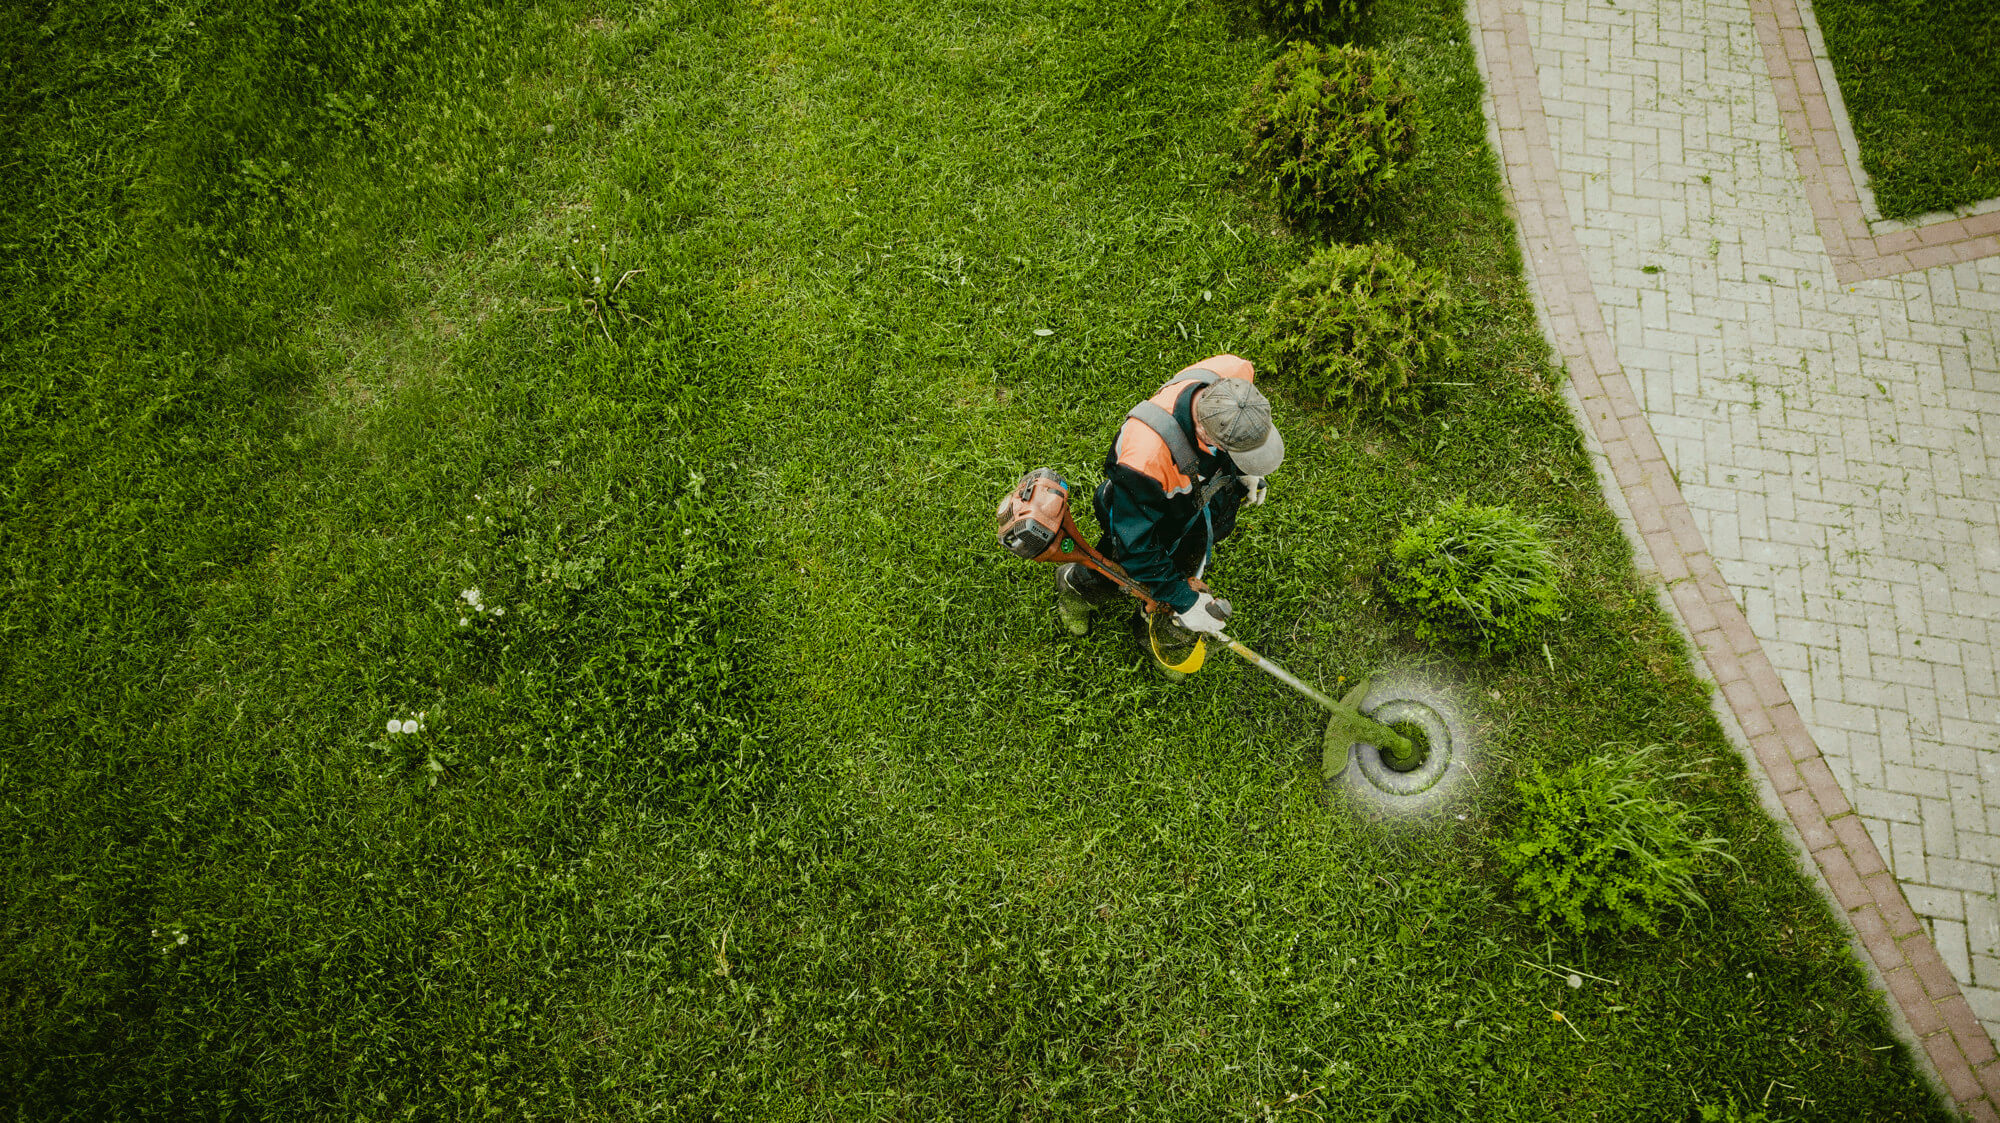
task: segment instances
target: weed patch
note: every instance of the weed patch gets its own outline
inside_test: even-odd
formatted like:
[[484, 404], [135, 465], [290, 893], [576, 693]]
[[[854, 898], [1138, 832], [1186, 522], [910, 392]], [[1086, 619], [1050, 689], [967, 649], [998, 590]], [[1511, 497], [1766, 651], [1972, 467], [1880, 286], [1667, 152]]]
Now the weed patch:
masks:
[[1524, 646], [1561, 610], [1553, 554], [1535, 526], [1507, 508], [1468, 504], [1461, 496], [1446, 503], [1423, 521], [1406, 526], [1392, 543], [1382, 579], [1389, 598], [1414, 614], [1416, 637], [1486, 654], [1513, 652]]
[[1577, 933], [1642, 931], [1658, 937], [1664, 913], [1704, 907], [1695, 886], [1696, 876], [1726, 853], [1723, 840], [1705, 835], [1695, 812], [1672, 795], [1666, 785], [1689, 776], [1656, 776], [1648, 773], [1660, 754], [1656, 745], [1640, 749], [1609, 745], [1604, 753], [1581, 760], [1559, 775], [1538, 772], [1518, 782], [1524, 805], [1516, 834], [1497, 845], [1502, 867], [1522, 899], [1523, 908], [1543, 924], [1562, 925]]

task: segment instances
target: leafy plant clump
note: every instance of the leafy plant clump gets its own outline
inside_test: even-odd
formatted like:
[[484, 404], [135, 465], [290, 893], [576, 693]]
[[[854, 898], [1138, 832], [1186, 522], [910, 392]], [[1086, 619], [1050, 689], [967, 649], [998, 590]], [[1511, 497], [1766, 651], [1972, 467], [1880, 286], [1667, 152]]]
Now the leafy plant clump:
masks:
[[1371, 6], [1370, 0], [1265, 0], [1265, 11], [1273, 23], [1283, 31], [1305, 38], [1323, 41], [1348, 38], [1359, 26]]
[[1473, 505], [1461, 497], [1447, 502], [1423, 522], [1406, 526], [1394, 541], [1383, 579], [1389, 598], [1416, 615], [1415, 633], [1419, 639], [1472, 649], [1482, 656], [1510, 652], [1523, 647], [1558, 610], [1554, 557], [1534, 524], [1508, 508]]
[[1387, 57], [1373, 50], [1352, 46], [1320, 47], [1310, 42], [1297, 42], [1265, 68], [1253, 84], [1241, 117], [1250, 135], [1245, 161], [1252, 172], [1269, 180], [1274, 198], [1287, 213], [1299, 218], [1349, 218], [1364, 213], [1381, 193], [1404, 173], [1417, 155], [1422, 118], [1416, 91]]
[[1441, 273], [1420, 266], [1390, 245], [1324, 245], [1294, 271], [1268, 307], [1264, 320], [1264, 352], [1274, 369], [1316, 399], [1351, 412], [1400, 413], [1417, 407], [1426, 374], [1450, 368], [1460, 356], [1451, 331], [1458, 307]]
[[1560, 926], [1576, 933], [1641, 931], [1658, 936], [1660, 919], [1669, 910], [1704, 906], [1693, 882], [1712, 856], [1732, 860], [1722, 838], [1704, 835], [1697, 812], [1668, 794], [1668, 786], [1693, 774], [1654, 776], [1648, 772], [1662, 747], [1648, 746], [1632, 751], [1609, 745], [1605, 751], [1554, 775], [1539, 770], [1516, 785], [1525, 806], [1513, 834], [1496, 844], [1501, 864], [1526, 910], [1545, 926]]

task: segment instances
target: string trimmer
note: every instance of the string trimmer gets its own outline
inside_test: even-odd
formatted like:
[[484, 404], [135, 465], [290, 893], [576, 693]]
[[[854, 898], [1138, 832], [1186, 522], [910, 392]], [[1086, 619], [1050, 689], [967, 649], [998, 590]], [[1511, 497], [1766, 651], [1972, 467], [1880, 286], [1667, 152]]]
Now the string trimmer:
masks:
[[[1118, 565], [1090, 546], [1072, 519], [1068, 484], [1053, 470], [1042, 467], [1028, 472], [1002, 499], [997, 510], [998, 541], [1004, 549], [1027, 560], [1051, 563], [1078, 562], [1111, 580], [1123, 593], [1140, 601], [1151, 623], [1173, 611]], [[1337, 701], [1235, 639], [1216, 632], [1215, 641], [1329, 712], [1331, 716], [1323, 737], [1323, 770], [1330, 776], [1344, 766], [1351, 746], [1358, 741], [1376, 745], [1386, 766], [1406, 772], [1420, 764], [1425, 753], [1408, 738], [1360, 713], [1358, 707], [1370, 684], [1365, 677]], [[1173, 668], [1191, 673], [1205, 662], [1205, 638], [1198, 633], [1194, 654]], [[1225, 621], [1231, 612], [1228, 602], [1218, 599], [1216, 605]]]

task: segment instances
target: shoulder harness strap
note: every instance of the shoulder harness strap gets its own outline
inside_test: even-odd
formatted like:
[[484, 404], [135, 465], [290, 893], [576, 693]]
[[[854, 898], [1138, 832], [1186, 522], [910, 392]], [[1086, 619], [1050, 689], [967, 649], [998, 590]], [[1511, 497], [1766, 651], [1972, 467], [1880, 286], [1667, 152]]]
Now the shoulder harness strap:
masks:
[[1127, 414], [1128, 419], [1138, 420], [1153, 430], [1165, 443], [1178, 470], [1190, 479], [1197, 478], [1199, 461], [1196, 451], [1170, 413], [1150, 401], [1144, 401], [1133, 407]]
[[[1166, 445], [1178, 470], [1191, 479], [1196, 478], [1199, 462], [1197, 452], [1180, 427], [1169, 412], [1149, 400], [1140, 403], [1128, 412], [1127, 417], [1141, 421], [1156, 432]], [[1167, 384], [1185, 381], [1195, 382], [1204, 387], [1217, 382], [1220, 376], [1213, 372], [1199, 368], [1192, 368], [1177, 375]]]
[[[1199, 462], [1196, 450], [1168, 411], [1148, 400], [1140, 403], [1129, 411], [1126, 417], [1141, 421], [1154, 431], [1165, 443], [1179, 472], [1191, 479], [1197, 478]], [[1219, 473], [1198, 492], [1197, 510], [1205, 508], [1218, 490], [1237, 476]], [[1206, 387], [1219, 380], [1219, 374], [1200, 368], [1192, 368], [1177, 375], [1167, 383], [1191, 381]]]

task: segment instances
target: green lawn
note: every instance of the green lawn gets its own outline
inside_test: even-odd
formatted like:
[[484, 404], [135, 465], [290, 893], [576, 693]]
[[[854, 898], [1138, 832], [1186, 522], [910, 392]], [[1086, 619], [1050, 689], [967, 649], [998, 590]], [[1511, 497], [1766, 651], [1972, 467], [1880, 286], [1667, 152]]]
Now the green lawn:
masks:
[[1812, 7], [1835, 70], [1878, 206], [1887, 218], [1908, 218], [2000, 196], [2000, 7], [1987, 0], [1814, 0]]
[[[0, 1106], [23, 1118], [1242, 1118], [1689, 1119], [1699, 1104], [1760, 1104], [1776, 1119], [1942, 1119], [1828, 916], [1760, 808], [1600, 497], [1522, 288], [1457, 4], [1390, 0], [1369, 33], [1418, 78], [1434, 122], [1427, 159], [1376, 229], [1454, 280], [1470, 307], [1466, 373], [1435, 413], [1401, 428], [1338, 423], [1272, 388], [1291, 457], [1212, 575], [1248, 640], [1317, 682], [1422, 663], [1480, 708], [1490, 772], [1454, 818], [1395, 830], [1328, 806], [1315, 761], [1319, 716], [1257, 672], [1223, 658], [1180, 688], [1155, 680], [1113, 626], [1071, 642], [1054, 621], [1048, 571], [1000, 555], [989, 522], [999, 490], [1035, 463], [1089, 479], [1118, 414], [1184, 363], [1224, 349], [1254, 356], [1253, 317], [1307, 248], [1236, 174], [1233, 107], [1276, 46], [1245, 8], [1215, 0], [1144, 9], [1091, 2], [526, 4], [475, 17], [443, 3], [203, 12], [130, 4], [40, 5], [0, 36], [18, 67], [6, 76], [0, 318], [0, 567]], [[1659, 742], [1708, 778], [1691, 790], [1743, 861], [1703, 883], [1710, 906], [1658, 938], [1582, 943], [1543, 935], [1514, 912], [1485, 841], [1507, 826], [1516, 768], [1574, 761], [1608, 742]], [[1460, 666], [1414, 646], [1373, 583], [1395, 526], [1458, 493], [1517, 506], [1548, 525], [1566, 574], [1565, 611], [1544, 652]]]

